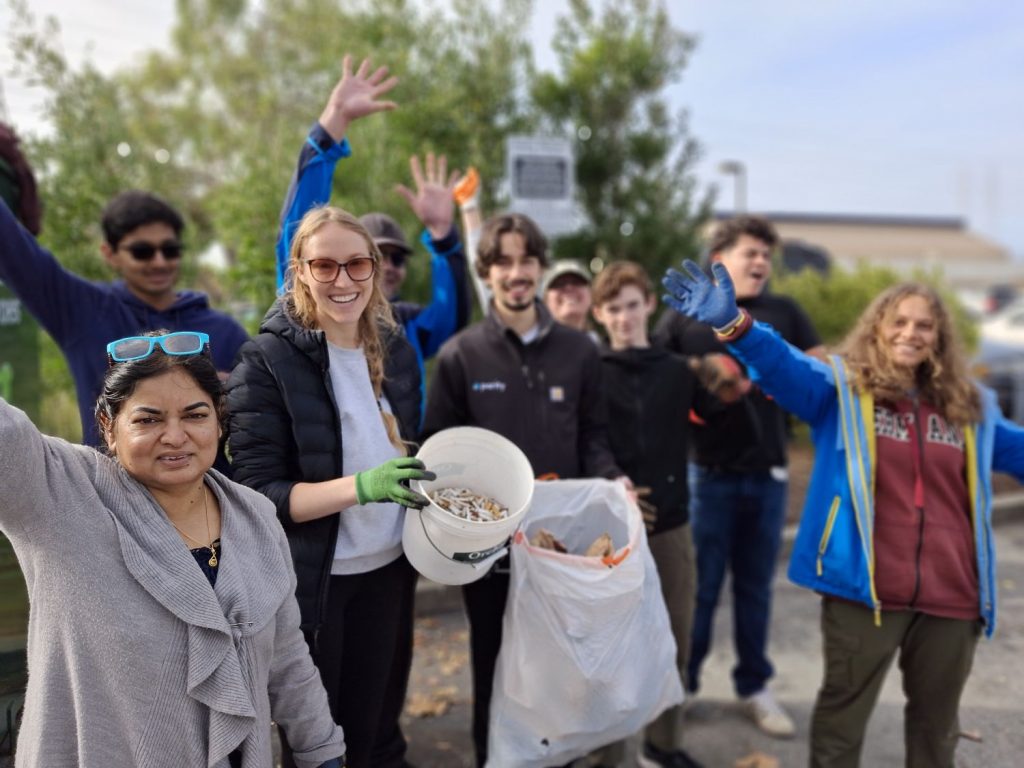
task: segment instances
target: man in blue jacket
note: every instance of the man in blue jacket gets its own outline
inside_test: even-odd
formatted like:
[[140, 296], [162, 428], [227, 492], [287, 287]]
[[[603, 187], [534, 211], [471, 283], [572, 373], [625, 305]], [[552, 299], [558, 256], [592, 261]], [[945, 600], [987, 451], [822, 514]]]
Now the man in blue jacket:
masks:
[[211, 354], [219, 372], [229, 373], [235, 354], [248, 337], [240, 324], [228, 315], [210, 308], [206, 294], [176, 289], [184, 247], [181, 238], [185, 223], [179, 213], [162, 199], [146, 192], [131, 190], [115, 196], [104, 209], [101, 221], [104, 239], [99, 249], [105, 261], [121, 278], [113, 282], [90, 282], [64, 268], [15, 218], [6, 204], [0, 205], [0, 278], [55, 340], [67, 359], [75, 384], [85, 444], [99, 446], [101, 442], [95, 426], [94, 407], [108, 363], [105, 351], [108, 341], [155, 329], [203, 331], [209, 334]]

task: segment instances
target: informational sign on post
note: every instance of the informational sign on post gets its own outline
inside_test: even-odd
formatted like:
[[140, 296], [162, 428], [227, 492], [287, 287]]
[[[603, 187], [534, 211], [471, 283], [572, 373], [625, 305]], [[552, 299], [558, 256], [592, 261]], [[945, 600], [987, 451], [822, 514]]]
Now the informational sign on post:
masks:
[[547, 237], [556, 237], [577, 231], [581, 223], [575, 202], [575, 162], [572, 144], [568, 139], [548, 136], [510, 136], [507, 140], [507, 175], [510, 193], [509, 210], [527, 215], [537, 222]]

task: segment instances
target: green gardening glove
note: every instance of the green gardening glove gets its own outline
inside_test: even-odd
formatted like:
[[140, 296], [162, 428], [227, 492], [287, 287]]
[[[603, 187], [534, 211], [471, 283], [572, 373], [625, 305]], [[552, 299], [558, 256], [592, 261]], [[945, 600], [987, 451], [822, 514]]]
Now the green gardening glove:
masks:
[[410, 508], [421, 509], [430, 502], [426, 497], [411, 490], [408, 486], [408, 480], [436, 480], [435, 473], [428, 471], [422, 461], [414, 457], [402, 457], [390, 460], [375, 468], [356, 474], [355, 479], [358, 501], [360, 505], [372, 502], [394, 502]]

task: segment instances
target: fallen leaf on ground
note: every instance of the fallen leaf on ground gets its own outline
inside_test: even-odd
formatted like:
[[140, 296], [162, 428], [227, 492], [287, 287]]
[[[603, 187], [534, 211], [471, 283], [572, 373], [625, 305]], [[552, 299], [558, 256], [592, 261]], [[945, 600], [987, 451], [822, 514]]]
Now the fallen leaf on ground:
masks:
[[734, 768], [779, 768], [780, 763], [778, 759], [759, 751], [756, 751], [748, 755], [735, 761]]
[[451, 706], [457, 693], [457, 688], [450, 686], [436, 688], [429, 693], [414, 692], [410, 694], [405, 707], [405, 713], [411, 717], [421, 718], [443, 716]]

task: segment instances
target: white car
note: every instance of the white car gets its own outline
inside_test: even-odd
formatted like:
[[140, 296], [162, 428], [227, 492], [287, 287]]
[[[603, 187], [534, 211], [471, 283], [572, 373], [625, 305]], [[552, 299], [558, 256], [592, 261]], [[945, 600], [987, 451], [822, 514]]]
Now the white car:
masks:
[[980, 336], [983, 342], [1003, 345], [1024, 347], [1024, 300], [1018, 300], [1009, 304], [999, 311], [983, 320], [979, 325]]

